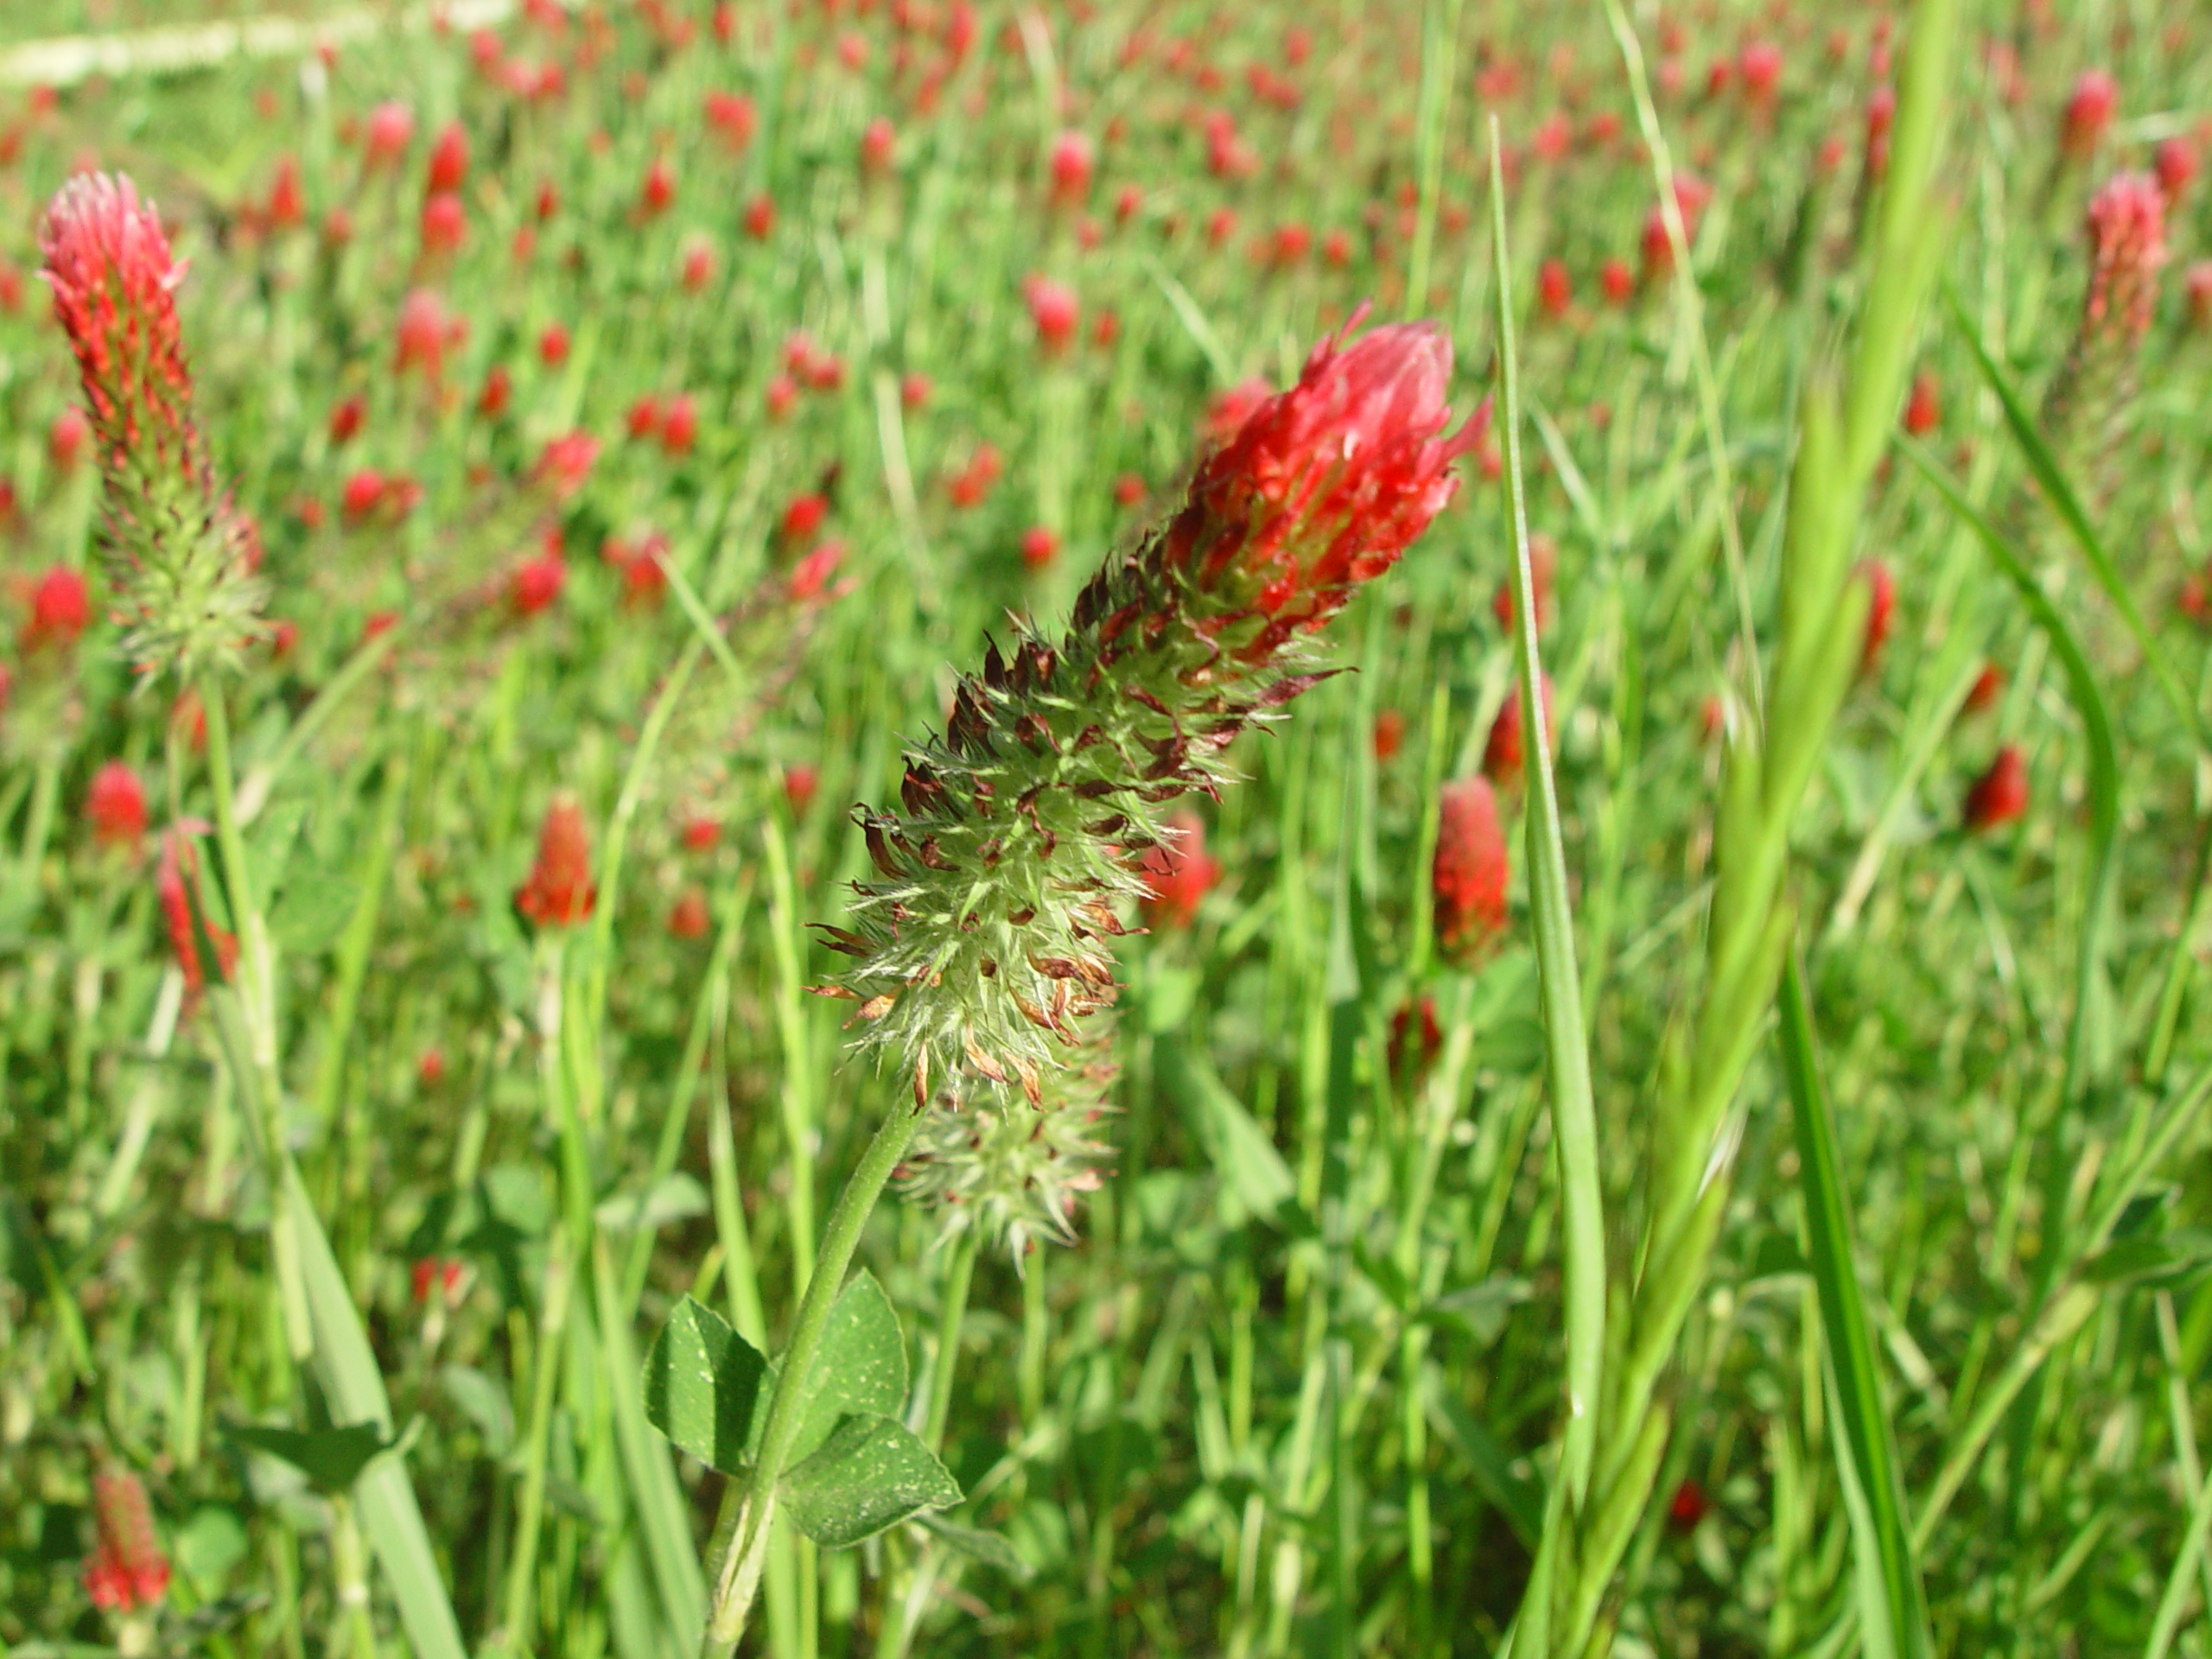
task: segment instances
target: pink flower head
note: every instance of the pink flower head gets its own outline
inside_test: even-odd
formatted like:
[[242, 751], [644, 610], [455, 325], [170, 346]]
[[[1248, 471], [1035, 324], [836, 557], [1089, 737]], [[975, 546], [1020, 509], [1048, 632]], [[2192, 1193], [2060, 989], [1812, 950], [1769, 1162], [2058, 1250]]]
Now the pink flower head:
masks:
[[833, 537], [822, 542], [798, 562], [789, 575], [787, 591], [791, 602], [804, 604], [821, 596], [847, 551], [843, 542]]
[[1163, 532], [1162, 557], [1201, 588], [1244, 597], [1268, 622], [1238, 654], [1254, 662], [1272, 656], [1295, 631], [1317, 629], [1346, 601], [1354, 588], [1387, 570], [1450, 499], [1456, 487], [1452, 462], [1477, 442], [1488, 423], [1487, 403], [1454, 434], [1445, 397], [1453, 359], [1448, 340], [1430, 324], [1399, 324], [1376, 329], [1346, 346], [1343, 333], [1317, 345], [1295, 385], [1266, 400], [1198, 467], [1183, 506]]
[[184, 357], [175, 296], [186, 266], [174, 256], [152, 204], [142, 201], [130, 179], [92, 173], [75, 177], [55, 195], [40, 227], [40, 240], [56, 315], [76, 357], [103, 467], [112, 472], [130, 460], [205, 485], [203, 448], [191, 410], [192, 384]]
[[57, 564], [47, 569], [29, 589], [29, 613], [18, 633], [18, 649], [27, 655], [46, 645], [63, 652], [73, 645], [91, 622], [90, 588], [83, 573], [70, 567]]
[[1172, 836], [1145, 852], [1140, 868], [1148, 891], [1141, 906], [1148, 925], [1186, 928], [1194, 920], [1199, 903], [1219, 880], [1221, 867], [1206, 851], [1205, 824], [1196, 813], [1186, 808], [1177, 810], [1169, 823]]
[[1049, 158], [1053, 206], [1065, 208], [1080, 206], [1090, 192], [1094, 168], [1094, 149], [1087, 136], [1077, 130], [1062, 131], [1053, 142]]
[[95, 1606], [124, 1614], [159, 1604], [165, 1593], [171, 1570], [156, 1538], [145, 1488], [137, 1475], [118, 1466], [99, 1471], [93, 1478], [93, 1507], [96, 1528], [96, 1548], [85, 1570], [85, 1585]]
[[2075, 83], [2063, 112], [2061, 137], [2062, 150], [2069, 156], [2084, 159], [2094, 151], [2110, 123], [2117, 105], [2118, 88], [2113, 78], [2105, 71], [2094, 68], [2083, 71]]
[[428, 258], [452, 252], [461, 247], [467, 232], [466, 209], [457, 192], [441, 191], [431, 194], [423, 204], [418, 225], [422, 253]]
[[2017, 745], [2008, 744], [2000, 748], [1987, 769], [1970, 786], [1962, 808], [1962, 820], [1965, 829], [1977, 833], [1990, 831], [2024, 816], [2028, 804], [2028, 783], [2024, 759]]
[[369, 114], [365, 130], [365, 164], [372, 168], [396, 163], [412, 141], [415, 118], [409, 105], [393, 100], [378, 104]]
[[565, 582], [566, 567], [557, 550], [532, 556], [518, 563], [511, 573], [507, 594], [510, 609], [517, 618], [527, 618], [550, 608], [558, 600]]
[[402, 375], [418, 368], [434, 384], [440, 379], [445, 354], [460, 339], [465, 327], [459, 319], [449, 315], [440, 296], [433, 290], [419, 288], [410, 291], [403, 300], [395, 326], [395, 372]]
[[660, 411], [659, 440], [664, 451], [673, 456], [689, 453], [696, 439], [698, 422], [697, 405], [692, 394], [679, 391], [668, 398]]
[[878, 116], [869, 123], [862, 136], [860, 147], [860, 160], [863, 174], [870, 176], [880, 175], [888, 171], [893, 162], [896, 142], [896, 131], [890, 119]]
[[1924, 370], [1916, 374], [1912, 384], [1903, 420], [1904, 429], [1910, 435], [1921, 437], [1935, 429], [1941, 418], [1940, 400], [1937, 385], [1932, 373]]
[[125, 762], [111, 760], [96, 772], [86, 791], [84, 811], [97, 846], [135, 849], [143, 836], [148, 823], [148, 808], [143, 785], [133, 769]]
[[741, 152], [748, 146], [757, 128], [758, 112], [753, 99], [744, 94], [711, 89], [705, 96], [705, 116], [709, 124], [715, 129], [731, 152]]
[[639, 208], [645, 217], [656, 217], [672, 203], [677, 182], [673, 165], [664, 156], [657, 156], [652, 163], [640, 188]]
[[2196, 261], [2185, 274], [2185, 288], [2192, 324], [2200, 330], [2212, 329], [2212, 259]]
[[1433, 912], [1437, 944], [1446, 957], [1465, 962], [1503, 930], [1508, 914], [1509, 856], [1496, 793], [1489, 779], [1477, 776], [1446, 785], [1440, 794], [1439, 836], [1432, 868]]
[[1858, 571], [1870, 589], [1870, 602], [1862, 643], [1860, 672], [1871, 672], [1878, 661], [1891, 627], [1896, 592], [1894, 577], [1885, 562], [1877, 559], [1864, 562]]
[[2161, 142], [2155, 153], [2155, 169], [2162, 190], [2170, 207], [2177, 203], [2196, 175], [2200, 162], [2197, 146], [2189, 135], [2175, 135]]
[[553, 438], [545, 444], [534, 470], [534, 477], [558, 499], [567, 500], [581, 489], [599, 454], [600, 441], [587, 430], [574, 430]]
[[448, 122], [441, 130], [434, 145], [427, 168], [425, 194], [428, 197], [457, 191], [467, 177], [470, 162], [470, 149], [466, 128], [457, 120]]
[[[1487, 738], [1482, 764], [1484, 777], [1501, 787], [1518, 786], [1523, 774], [1525, 745], [1522, 727], [1521, 692], [1517, 685], [1504, 697]], [[1540, 677], [1540, 694], [1547, 752], [1551, 748], [1556, 734], [1556, 715], [1548, 675]]]
[[2114, 327], [2139, 342], [2151, 327], [2157, 299], [2157, 273], [2165, 261], [2164, 198], [2156, 181], [2147, 175], [2125, 172], [2099, 190], [2088, 207], [2087, 219], [2094, 264], [2084, 315], [2084, 333], [2101, 333]]
[[1024, 283], [1024, 296], [1040, 343], [1049, 353], [1065, 350], [1073, 336], [1079, 316], [1079, 302], [1074, 291], [1061, 283], [1034, 274]]
[[1783, 66], [1783, 54], [1778, 43], [1762, 40], [1745, 44], [1738, 56], [1738, 69], [1745, 99], [1755, 105], [1766, 105], [1773, 99]]
[[197, 854], [192, 836], [205, 832], [207, 826], [200, 821], [187, 821], [164, 833], [156, 878], [156, 893], [171, 945], [182, 976], [188, 997], [196, 997], [205, 988], [205, 968], [199, 945], [204, 936], [214, 948], [219, 977], [227, 980], [235, 964], [238, 944], [233, 935], [216, 925], [200, 906], [193, 890], [197, 876]]
[[566, 927], [589, 918], [595, 904], [595, 887], [590, 878], [588, 834], [580, 804], [571, 796], [562, 794], [553, 799], [542, 823], [537, 857], [526, 881], [514, 894], [515, 907], [524, 918], [542, 927]]

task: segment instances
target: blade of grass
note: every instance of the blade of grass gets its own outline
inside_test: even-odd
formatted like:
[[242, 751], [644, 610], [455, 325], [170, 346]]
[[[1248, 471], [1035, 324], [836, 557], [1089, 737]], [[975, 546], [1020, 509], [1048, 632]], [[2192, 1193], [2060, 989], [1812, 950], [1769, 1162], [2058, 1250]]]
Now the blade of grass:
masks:
[[1820, 1074], [1811, 1013], [1796, 951], [1785, 960], [1781, 995], [1781, 1039], [1800, 1165], [1800, 1196], [1805, 1208], [1808, 1255], [1818, 1295], [1828, 1373], [1843, 1432], [1835, 1441], [1846, 1478], [1858, 1500], [1850, 1505], [1855, 1548], [1871, 1564], [1881, 1596], [1860, 1598], [1860, 1612], [1871, 1651], [1916, 1659], [1934, 1653], [1919, 1573], [1912, 1549], [1891, 1425], [1883, 1402], [1874, 1344], [1858, 1281], [1849, 1200], [1843, 1185], [1832, 1119]]
[[[1554, 1511], [1578, 1509], [1587, 1494], [1596, 1451], [1605, 1361], [1607, 1292], [1600, 1160], [1557, 793], [1542, 701], [1535, 581], [1529, 556], [1499, 126], [1493, 117], [1490, 127], [1491, 208], [1498, 338], [1499, 428], [1505, 461], [1507, 528], [1515, 549], [1512, 582], [1528, 787], [1527, 859], [1561, 1211], [1567, 1415], [1552, 1504]], [[1550, 1573], [1556, 1570], [1558, 1529], [1549, 1518], [1522, 1611], [1536, 1621], [1522, 1651], [1534, 1656], [1547, 1649]]]
[[[282, 1173], [315, 1339], [311, 1362], [338, 1424], [372, 1423], [388, 1437], [393, 1427], [389, 1397], [351, 1294], [294, 1163], [283, 1154]], [[352, 1489], [360, 1522], [392, 1594], [414, 1653], [424, 1659], [466, 1659], [467, 1649], [448, 1599], [414, 1491], [400, 1455], [377, 1458], [360, 1475]]]

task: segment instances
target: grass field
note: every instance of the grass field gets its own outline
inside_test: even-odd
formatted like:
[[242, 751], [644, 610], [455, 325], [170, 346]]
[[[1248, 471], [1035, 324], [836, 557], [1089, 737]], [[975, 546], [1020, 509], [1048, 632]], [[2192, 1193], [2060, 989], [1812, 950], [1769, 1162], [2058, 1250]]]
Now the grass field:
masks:
[[[0, 1655], [1482, 1655], [1983, 1654], [2212, 1655], [2212, 1027], [2205, 982], [2211, 815], [2212, 17], [2185, 3], [1385, 7], [661, 3], [524, 8], [498, 31], [383, 33], [322, 54], [0, 95]], [[1074, 607], [1100, 563], [1145, 540], [1333, 333], [1424, 318], [1449, 341], [1459, 493], [1298, 656], [1152, 683], [1167, 698], [1338, 667], [1221, 752], [1226, 780], [1169, 798], [1198, 719], [1062, 677], [1049, 696], [970, 685], [1031, 619], [1067, 659], [1118, 629]], [[165, 520], [83, 416], [78, 362], [41, 280], [41, 213], [74, 170], [129, 174], [188, 266], [174, 296], [214, 481], [193, 518], [258, 547], [222, 651], [124, 642]], [[906, 755], [950, 778], [1072, 778], [1090, 720], [1163, 758], [1068, 847], [1014, 810], [1029, 908], [1068, 906], [1070, 860], [1104, 873], [1116, 1011], [1023, 1021], [954, 933], [935, 982], [841, 956], [843, 932], [1015, 901], [997, 849], [945, 876]], [[0, 40], [243, 13], [31, 0]], [[874, 1014], [943, 1049], [925, 1087], [905, 1046], [853, 1052]], [[762, 1580], [741, 1639], [725, 1572]], [[1089, 980], [1029, 955], [1039, 995]]]

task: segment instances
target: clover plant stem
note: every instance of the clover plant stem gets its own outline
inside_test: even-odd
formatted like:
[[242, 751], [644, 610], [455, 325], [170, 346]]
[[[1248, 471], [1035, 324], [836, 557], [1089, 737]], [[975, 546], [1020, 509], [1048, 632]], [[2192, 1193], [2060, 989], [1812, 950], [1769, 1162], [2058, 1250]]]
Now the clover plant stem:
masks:
[[957, 1365], [958, 1347], [979, 1244], [978, 1229], [971, 1225], [963, 1230], [954, 1241], [947, 1264], [938, 1323], [938, 1350], [932, 1369], [923, 1441], [933, 1453], [941, 1448]]
[[758, 1457], [749, 1476], [741, 1513], [723, 1559], [714, 1567], [715, 1602], [701, 1649], [704, 1659], [724, 1659], [734, 1650], [760, 1584], [773, 1515], [775, 1489], [799, 1427], [802, 1404], [824, 1328], [868, 1217], [918, 1127], [923, 1111], [901, 1104], [886, 1116], [832, 1209], [778, 1375]]

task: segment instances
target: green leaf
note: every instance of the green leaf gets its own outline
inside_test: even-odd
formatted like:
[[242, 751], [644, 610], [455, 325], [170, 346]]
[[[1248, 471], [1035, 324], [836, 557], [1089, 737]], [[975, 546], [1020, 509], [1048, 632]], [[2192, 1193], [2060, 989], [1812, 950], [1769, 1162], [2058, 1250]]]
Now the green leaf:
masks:
[[2194, 1288], [2212, 1269], [2212, 1232], [2181, 1229], [2164, 1235], [2120, 1238], [2089, 1260], [2083, 1268], [2083, 1277], [2089, 1282], [2110, 1286], [2135, 1285], [2175, 1292]]
[[1204, 1057], [1179, 1044], [1162, 1044], [1160, 1049], [1160, 1068], [1173, 1096], [1190, 1111], [1192, 1126], [1222, 1181], [1221, 1206], [1224, 1221], [1233, 1227], [1251, 1217], [1273, 1221], [1297, 1192], [1294, 1176], [1268, 1132], [1221, 1080]]
[[371, 1461], [392, 1445], [375, 1422], [365, 1422], [312, 1431], [238, 1424], [226, 1426], [225, 1433], [234, 1442], [274, 1457], [301, 1471], [317, 1491], [327, 1497], [346, 1491]]
[[1516, 1473], [1511, 1455], [1486, 1423], [1454, 1397], [1433, 1365], [1422, 1368], [1429, 1416], [1464, 1460], [1484, 1493], [1499, 1510], [1523, 1545], [1533, 1550], [1537, 1547], [1543, 1528], [1546, 1497], [1541, 1481]]
[[507, 1393], [480, 1370], [453, 1363], [439, 1368], [438, 1378], [448, 1396], [476, 1428], [484, 1443], [485, 1453], [494, 1459], [504, 1459], [513, 1444], [515, 1427], [512, 1408]]
[[835, 1548], [854, 1545], [922, 1510], [943, 1508], [963, 1501], [963, 1490], [942, 1464], [914, 1435], [889, 1416], [859, 1413], [841, 1422], [814, 1452], [788, 1470], [779, 1484], [779, 1498], [796, 1527], [821, 1547]]
[[[362, 1472], [353, 1495], [362, 1529], [387, 1580], [413, 1652], [424, 1659], [462, 1659], [467, 1651], [404, 1460], [397, 1456], [374, 1462]], [[302, 1270], [315, 1331], [314, 1368], [334, 1410], [353, 1419], [389, 1425], [391, 1413], [382, 1376], [352, 1297], [296, 1166], [284, 1156], [281, 1176], [300, 1248]]]
[[918, 1526], [973, 1560], [995, 1567], [1020, 1584], [1028, 1584], [1039, 1572], [1025, 1560], [1004, 1533], [987, 1533], [982, 1526], [965, 1526], [925, 1510], [913, 1519]]
[[610, 1232], [654, 1231], [674, 1222], [707, 1214], [710, 1205], [704, 1187], [694, 1176], [677, 1170], [643, 1187], [612, 1194], [596, 1206], [594, 1216], [599, 1228]]
[[894, 1416], [905, 1408], [909, 1381], [906, 1355], [897, 1315], [881, 1286], [863, 1269], [843, 1289], [829, 1315], [800, 1407], [801, 1415], [789, 1458], [792, 1464], [805, 1459], [829, 1440], [842, 1417], [850, 1414]]
[[1034, 1577], [1034, 1571], [1003, 1535], [954, 1522], [937, 1512], [925, 1511], [916, 1517], [920, 1526], [954, 1549], [1026, 1583]]
[[647, 1421], [681, 1450], [723, 1473], [737, 1473], [743, 1468], [764, 1403], [762, 1381], [769, 1370], [765, 1358], [712, 1310], [687, 1295], [677, 1306], [652, 1345], [643, 1368], [644, 1410]]
[[343, 933], [361, 900], [361, 884], [345, 877], [310, 869], [287, 881], [273, 910], [269, 926], [277, 944], [288, 952], [312, 956], [329, 949]]
[[1874, 1341], [1858, 1280], [1848, 1198], [1841, 1182], [1840, 1159], [1819, 1071], [1810, 1009], [1795, 952], [1785, 958], [1780, 1002], [1782, 1042], [1800, 1161], [1800, 1192], [1806, 1215], [1808, 1262], [1817, 1291], [1829, 1380], [1843, 1433], [1837, 1440], [1838, 1458], [1859, 1570], [1859, 1608], [1869, 1653], [1920, 1659], [1935, 1652], [1902, 1487], [1893, 1430], [1884, 1404]]

